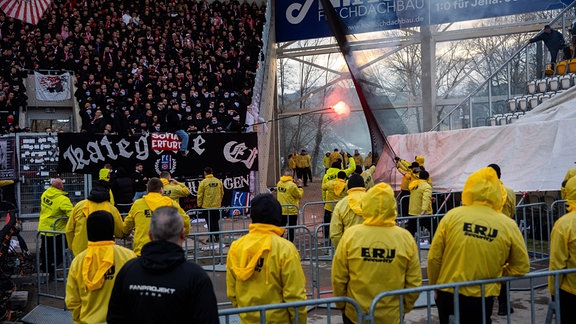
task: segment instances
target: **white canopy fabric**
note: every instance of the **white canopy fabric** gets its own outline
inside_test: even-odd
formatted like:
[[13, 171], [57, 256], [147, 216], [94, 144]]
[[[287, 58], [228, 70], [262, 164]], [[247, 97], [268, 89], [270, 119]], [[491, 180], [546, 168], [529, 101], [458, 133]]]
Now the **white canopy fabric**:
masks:
[[[498, 164], [502, 172], [502, 181], [517, 192], [550, 191], [559, 190], [567, 170], [576, 166], [576, 87], [572, 87], [541, 104], [510, 125], [483, 127], [451, 131], [432, 132], [413, 134], [388, 136], [388, 142], [399, 157], [412, 162], [417, 154], [425, 157], [425, 169], [430, 172], [434, 191], [461, 191], [468, 176], [473, 172], [492, 163]], [[395, 168], [395, 162], [382, 153], [382, 158], [378, 163], [375, 174], [375, 180], [390, 183], [397, 191], [402, 177]]]

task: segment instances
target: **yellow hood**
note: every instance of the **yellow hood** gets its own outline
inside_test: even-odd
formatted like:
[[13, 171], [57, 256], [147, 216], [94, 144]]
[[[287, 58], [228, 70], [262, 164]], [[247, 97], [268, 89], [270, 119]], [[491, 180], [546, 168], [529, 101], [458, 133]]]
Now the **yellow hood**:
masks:
[[356, 187], [348, 190], [348, 205], [351, 210], [357, 215], [359, 216], [363, 216], [362, 207], [362, 199], [363, 195], [362, 193], [366, 192], [366, 188]]
[[345, 180], [343, 179], [337, 179], [335, 180], [333, 188], [334, 192], [337, 196], [341, 196], [347, 187], [347, 184]]
[[87, 217], [93, 212], [99, 210], [103, 210], [111, 213], [112, 212], [109, 208], [110, 204], [106, 201], [107, 202], [95, 202], [88, 200], [86, 200], [86, 202], [82, 208], [82, 213]]
[[168, 179], [164, 178], [160, 178], [160, 179], [164, 186], [168, 184], [169, 183]]
[[413, 190], [413, 189], [417, 188], [420, 183], [427, 182], [427, 180], [416, 179], [418, 180], [411, 181], [408, 186], [409, 190]]
[[364, 219], [363, 225], [386, 226], [395, 226], [396, 215], [397, 216], [395, 195], [390, 185], [383, 183], [379, 183], [366, 192], [362, 199], [362, 212]]
[[88, 246], [82, 267], [82, 273], [84, 281], [88, 290], [93, 291], [99, 289], [103, 286], [105, 280], [105, 276], [108, 271], [114, 264], [114, 251], [113, 247], [115, 243], [114, 241], [100, 241], [96, 242], [88, 242]]
[[[230, 262], [232, 269], [236, 275], [238, 280], [243, 281], [247, 281], [251, 277], [255, 270], [261, 257], [266, 251], [270, 251], [271, 245], [272, 235], [276, 235], [280, 236], [284, 234], [285, 229], [269, 224], [256, 223], [249, 225], [250, 234], [253, 234], [253, 239], [249, 241], [244, 242], [243, 249], [240, 253], [229, 254]], [[266, 275], [268, 279], [268, 274], [266, 271]]]
[[571, 177], [567, 182], [565, 188], [565, 199], [567, 200], [566, 205], [567, 211], [571, 212], [576, 210], [576, 177]]
[[424, 163], [425, 161], [424, 156], [415, 156], [415, 161], [419, 163], [418, 164], [422, 167], [424, 167]]
[[490, 207], [495, 210], [498, 211], [502, 210], [503, 203], [502, 194], [502, 184], [498, 178], [494, 168], [485, 167], [471, 174], [465, 182], [462, 194], [462, 204], [466, 206], [477, 205], [481, 205]]
[[281, 176], [280, 181], [284, 182], [293, 181], [293, 177], [291, 176]]
[[101, 168], [99, 172], [99, 180], [109, 181], [109, 177], [110, 169], [105, 168]]
[[149, 193], [143, 197], [145, 202], [152, 211], [158, 208], [159, 207], [166, 206], [170, 206], [172, 205], [172, 201], [170, 197], [166, 196], [164, 196], [159, 193], [151, 192], [153, 193]]

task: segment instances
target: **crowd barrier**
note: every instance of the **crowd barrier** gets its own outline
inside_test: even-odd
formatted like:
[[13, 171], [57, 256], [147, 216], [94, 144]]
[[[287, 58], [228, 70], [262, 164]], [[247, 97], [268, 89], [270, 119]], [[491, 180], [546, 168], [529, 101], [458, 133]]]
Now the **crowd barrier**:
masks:
[[[67, 248], [65, 232], [44, 230], [46, 231], [38, 231], [36, 235], [36, 264], [37, 274], [36, 278], [37, 284], [37, 301], [39, 305], [41, 297], [45, 297], [64, 300], [67, 275], [70, 264], [72, 258], [70, 252]], [[53, 255], [56, 261], [51, 266], [49, 263], [49, 255]], [[47, 252], [42, 256], [41, 249], [43, 245]], [[43, 270], [40, 266], [41, 262], [45, 266]]]
[[[212, 208], [219, 213], [222, 231], [210, 232], [201, 221], [193, 224], [184, 246], [188, 259], [203, 266], [211, 275], [216, 289], [223, 289], [217, 285], [225, 282], [225, 267], [228, 248], [232, 242], [248, 232], [250, 206], [234, 207]], [[307, 278], [306, 288], [308, 298], [319, 299], [332, 293], [330, 273], [333, 252], [333, 248], [328, 237], [324, 237], [324, 228], [329, 225], [314, 220], [309, 213], [318, 213], [313, 208], [321, 208], [323, 218], [323, 202], [305, 204], [299, 211], [298, 225], [286, 227], [295, 231], [295, 238], [294, 242], [298, 249]], [[531, 263], [548, 261], [549, 249], [548, 243], [550, 231], [555, 221], [566, 212], [565, 201], [554, 201], [549, 207], [544, 203], [517, 205], [515, 219], [523, 234], [529, 251]], [[66, 275], [71, 259], [71, 255], [65, 247], [62, 253], [63, 265], [52, 268], [55, 281], [38, 272], [38, 300], [42, 296], [60, 299], [64, 299]], [[430, 240], [439, 221], [445, 214], [434, 214], [421, 216], [397, 217], [398, 225], [404, 226], [408, 219], [416, 221], [417, 227], [416, 239], [422, 256], [429, 247]], [[36, 267], [40, 268], [40, 248], [42, 240], [46, 240], [46, 234], [59, 234], [58, 245], [66, 247], [64, 232], [43, 231], [36, 234]], [[201, 217], [203, 209], [187, 210], [193, 220]], [[427, 232], [420, 224], [425, 218], [432, 221], [431, 231]], [[204, 242], [211, 234], [219, 237], [218, 242], [212, 243]], [[230, 216], [230, 209], [241, 210], [241, 214]], [[218, 301], [220, 306], [230, 305], [226, 298]], [[510, 291], [519, 291], [533, 288], [524, 288], [512, 287]], [[544, 287], [546, 283], [538, 282], [533, 287]], [[52, 246], [52, 252], [56, 253], [56, 246]], [[231, 218], [232, 222], [224, 221]], [[548, 265], [543, 263], [543, 269]], [[64, 218], [57, 221], [65, 221]]]

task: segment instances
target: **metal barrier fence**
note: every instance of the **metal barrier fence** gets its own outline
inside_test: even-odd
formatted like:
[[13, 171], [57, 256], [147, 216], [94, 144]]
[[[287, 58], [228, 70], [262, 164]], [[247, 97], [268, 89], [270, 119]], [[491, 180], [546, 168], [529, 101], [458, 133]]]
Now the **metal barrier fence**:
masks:
[[549, 257], [549, 235], [551, 232], [552, 224], [546, 203], [534, 203], [530, 204], [520, 205], [516, 207], [515, 219], [524, 237], [527, 247], [531, 262], [537, 262], [547, 260]]
[[[64, 300], [67, 275], [71, 260], [71, 255], [67, 248], [65, 233], [57, 231], [47, 231], [39, 231], [36, 235], [36, 258], [37, 280], [37, 303], [40, 304], [40, 297], [46, 297]], [[43, 249], [45, 253], [40, 253]]]
[[[455, 207], [460, 206], [460, 202], [461, 192], [447, 191], [449, 192], [432, 192], [432, 208], [434, 213], [438, 214], [442, 214]], [[408, 207], [409, 195], [399, 198], [397, 204], [397, 211], [399, 217], [406, 217], [410, 215], [404, 215], [402, 207], [404, 203]]]
[[[357, 323], [362, 323], [363, 312], [357, 302], [350, 298], [346, 297], [331, 297], [333, 298], [315, 299], [303, 301], [278, 304], [272, 304], [238, 308], [232, 308], [219, 310], [219, 316], [224, 318], [224, 323], [231, 323], [230, 315], [234, 315], [245, 314], [257, 312], [259, 313], [260, 321], [261, 324], [267, 323], [266, 316], [266, 311], [270, 310], [290, 308], [294, 308], [294, 312], [297, 313], [299, 308], [304, 307], [318, 307], [326, 304], [328, 314], [326, 323], [331, 323], [332, 303], [345, 302], [351, 304], [356, 310], [358, 315], [356, 319]], [[300, 323], [298, 318], [296, 315], [294, 323]]]

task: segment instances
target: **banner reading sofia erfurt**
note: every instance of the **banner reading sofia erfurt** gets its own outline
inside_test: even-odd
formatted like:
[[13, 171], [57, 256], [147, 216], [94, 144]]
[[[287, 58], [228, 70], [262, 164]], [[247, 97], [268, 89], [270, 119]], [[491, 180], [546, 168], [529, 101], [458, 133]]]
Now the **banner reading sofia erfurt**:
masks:
[[70, 81], [70, 73], [64, 73], [60, 75], [44, 75], [34, 71], [36, 91], [36, 99], [42, 101], [59, 101], [68, 100], [71, 98]]
[[15, 139], [14, 135], [9, 137], [0, 137], [0, 180], [14, 180], [18, 178], [16, 164]]
[[245, 175], [258, 170], [257, 158], [258, 154], [256, 133], [206, 133], [190, 135], [188, 148], [189, 152], [186, 157], [177, 154], [175, 148], [180, 147], [180, 138], [167, 133], [162, 134], [125, 137], [118, 135], [106, 135], [84, 134], [80, 136], [76, 133], [58, 133], [59, 158], [58, 171], [88, 174], [97, 174], [104, 164], [109, 163], [115, 168], [121, 166], [128, 170], [133, 170], [136, 163], [141, 163], [144, 167], [144, 173], [149, 176], [156, 176], [162, 171], [167, 171], [176, 177], [193, 177], [202, 176], [205, 167], [211, 166], [215, 173], [229, 174], [234, 176]]

